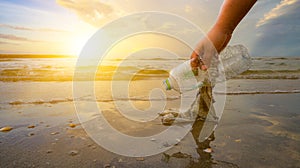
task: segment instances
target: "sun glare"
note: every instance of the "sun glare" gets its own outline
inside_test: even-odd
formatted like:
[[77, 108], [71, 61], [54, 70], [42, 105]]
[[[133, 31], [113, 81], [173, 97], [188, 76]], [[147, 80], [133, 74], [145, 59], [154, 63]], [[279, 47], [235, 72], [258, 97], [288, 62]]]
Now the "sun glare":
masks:
[[82, 49], [91, 36], [95, 33], [97, 29], [94, 27], [88, 26], [85, 24], [81, 24], [83, 23], [79, 24], [78, 23], [78, 27], [76, 27], [72, 34], [73, 34], [69, 41], [67, 43], [68, 52], [73, 55], [75, 56], [79, 56]]
[[72, 55], [77, 56], [79, 56], [82, 49], [87, 41], [88, 41], [89, 37], [89, 36], [80, 35], [78, 36], [77, 36], [71, 39], [69, 45], [69, 51]]

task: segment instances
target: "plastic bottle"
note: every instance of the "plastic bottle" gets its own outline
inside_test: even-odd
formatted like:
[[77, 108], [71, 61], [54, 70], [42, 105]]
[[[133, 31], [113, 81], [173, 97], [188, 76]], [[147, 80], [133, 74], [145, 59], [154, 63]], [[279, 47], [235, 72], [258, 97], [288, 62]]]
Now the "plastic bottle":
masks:
[[216, 83], [225, 81], [226, 79], [230, 79], [246, 71], [250, 68], [252, 63], [251, 58], [248, 52], [247, 48], [242, 45], [236, 45], [234, 46], [228, 46], [219, 54], [218, 58], [214, 57], [212, 58], [211, 62], [210, 67], [208, 70], [209, 79], [212, 84], [216, 84]]
[[201, 87], [203, 83], [204, 77], [206, 75], [204, 75], [200, 73], [196, 76], [195, 76], [191, 66], [191, 60], [188, 60], [171, 70], [170, 73], [169, 78], [168, 78], [165, 80], [163, 82], [166, 88], [166, 90], [171, 90], [171, 89], [175, 90], [179, 92], [183, 92], [187, 91], [194, 90]]
[[[226, 78], [227, 79], [229, 79], [234, 77], [246, 71], [251, 67], [252, 63], [251, 58], [248, 51], [246, 47], [242, 45], [235, 45], [233, 46], [228, 46], [220, 53], [219, 57], [221, 61], [222, 64], [218, 64], [218, 70], [220, 70], [223, 66]], [[213, 66], [214, 65], [210, 66], [213, 67]]]
[[228, 79], [232, 78], [244, 72], [250, 68], [252, 63], [251, 58], [248, 52], [247, 48], [242, 45], [237, 45], [233, 46], [228, 46], [220, 53], [219, 58], [214, 57], [212, 58], [210, 67], [207, 72], [199, 70], [200, 73], [196, 76], [194, 74], [191, 67], [191, 59], [181, 64], [170, 71], [169, 78], [163, 82], [167, 90], [173, 89], [179, 92], [183, 92], [201, 88], [202, 85], [205, 78], [209, 78], [209, 81], [213, 84], [224, 81]]

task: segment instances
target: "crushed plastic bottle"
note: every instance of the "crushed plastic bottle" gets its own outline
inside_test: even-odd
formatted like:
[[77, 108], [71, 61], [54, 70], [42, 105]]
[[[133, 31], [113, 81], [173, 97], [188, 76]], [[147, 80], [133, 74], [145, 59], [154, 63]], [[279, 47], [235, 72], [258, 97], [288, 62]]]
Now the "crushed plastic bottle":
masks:
[[247, 48], [242, 45], [237, 45], [233, 46], [228, 46], [220, 53], [218, 58], [213, 56], [210, 67], [207, 72], [199, 70], [200, 73], [196, 76], [194, 74], [192, 70], [191, 63], [191, 59], [181, 64], [170, 71], [169, 78], [164, 81], [163, 82], [167, 91], [172, 89], [177, 91], [181, 93], [184, 92], [194, 90], [202, 87], [205, 78], [209, 78], [209, 81], [213, 84], [224, 81], [228, 79], [232, 78], [246, 71], [250, 68], [252, 63], [251, 58], [248, 52]]
[[[224, 80], [233, 78], [238, 75], [246, 71], [251, 67], [252, 63], [251, 58], [248, 51], [246, 47], [242, 45], [236, 45], [232, 46], [227, 46], [219, 55], [219, 59], [213, 57], [211, 65], [208, 71], [209, 71], [210, 81], [213, 83], [223, 82]], [[226, 79], [220, 74], [225, 73], [225, 75]]]

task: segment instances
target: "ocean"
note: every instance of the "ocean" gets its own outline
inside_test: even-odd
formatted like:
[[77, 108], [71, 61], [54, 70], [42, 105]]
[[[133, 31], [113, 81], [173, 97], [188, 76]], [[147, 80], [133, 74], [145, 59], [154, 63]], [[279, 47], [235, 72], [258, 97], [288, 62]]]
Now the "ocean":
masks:
[[[162, 124], [160, 113], [167, 109], [178, 109], [181, 105], [181, 98], [179, 93], [175, 91], [165, 91], [161, 82], [168, 77], [168, 72], [179, 64], [187, 60], [188, 58], [167, 59], [163, 57], [154, 57], [143, 59], [132, 58], [124, 59], [106, 59], [97, 67], [82, 66], [77, 67], [81, 73], [75, 83], [81, 86], [74, 90], [73, 76], [78, 58], [70, 57], [55, 57], [31, 56], [24, 57], [0, 57], [0, 127], [11, 126], [12, 130], [8, 132], [0, 132], [0, 154], [1, 158], [0, 167], [20, 167], [31, 164], [40, 167], [54, 167], [74, 165], [85, 165], [85, 167], [102, 166], [106, 163], [119, 167], [139, 167], [145, 165], [158, 165], [155, 167], [199, 167], [205, 163], [210, 167], [267, 167], [299, 167], [300, 116], [299, 112], [300, 84], [300, 57], [252, 57], [252, 65], [249, 70], [226, 82], [226, 91], [221, 92], [215, 87], [214, 93], [226, 95], [222, 117], [209, 139], [200, 142], [198, 138], [201, 132], [205, 132], [203, 125], [198, 125], [200, 129], [194, 129], [190, 132], [176, 145], [169, 151], [149, 157], [144, 157], [140, 160], [114, 154], [93, 141], [92, 137], [83, 130], [87, 124], [92, 124], [99, 116], [100, 111], [111, 126], [120, 132], [130, 136], [139, 137], [149, 137], [143, 144], [163, 142], [150, 137], [170, 128]], [[133, 114], [139, 114], [147, 119], [154, 116], [153, 120], [146, 122], [138, 122], [130, 118]], [[114, 138], [105, 134], [110, 132], [104, 129], [101, 133], [105, 139]], [[165, 97], [155, 93], [157, 88], [164, 90]], [[92, 69], [97, 69], [96, 75], [90, 73]], [[222, 101], [214, 99], [217, 103]]]
[[[73, 81], [74, 69], [78, 69], [83, 73], [80, 78], [75, 79], [78, 80], [89, 80], [88, 75], [83, 72], [89, 73], [93, 67], [76, 67], [77, 58], [68, 58], [64, 57], [58, 58], [6, 58], [0, 57], [0, 81], [8, 82], [29, 81]], [[96, 80], [142, 80], [163, 79], [167, 77], [170, 70], [186, 60], [185, 58], [173, 59], [166, 59], [162, 57], [156, 57], [149, 59], [126, 59], [122, 60], [116, 59], [105, 59], [99, 64], [98, 69], [94, 78]], [[253, 57], [252, 60], [253, 63], [250, 69], [242, 74], [235, 77], [234, 79], [300, 79], [300, 57]]]

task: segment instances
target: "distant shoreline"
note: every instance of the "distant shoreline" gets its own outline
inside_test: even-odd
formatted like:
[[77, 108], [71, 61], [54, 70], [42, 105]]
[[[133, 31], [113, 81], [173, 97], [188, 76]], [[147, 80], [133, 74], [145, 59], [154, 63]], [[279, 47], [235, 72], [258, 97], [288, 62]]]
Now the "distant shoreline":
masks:
[[[50, 54], [0, 54], [0, 59], [3, 58], [77, 58], [77, 56], [72, 55], [68, 55]], [[300, 58], [300, 56], [252, 56], [251, 55], [252, 59], [256, 60], [272, 58], [275, 59], [294, 59], [299, 60]]]
[[46, 54], [0, 54], [0, 58], [76, 58], [76, 56], [68, 55], [62, 55]]

